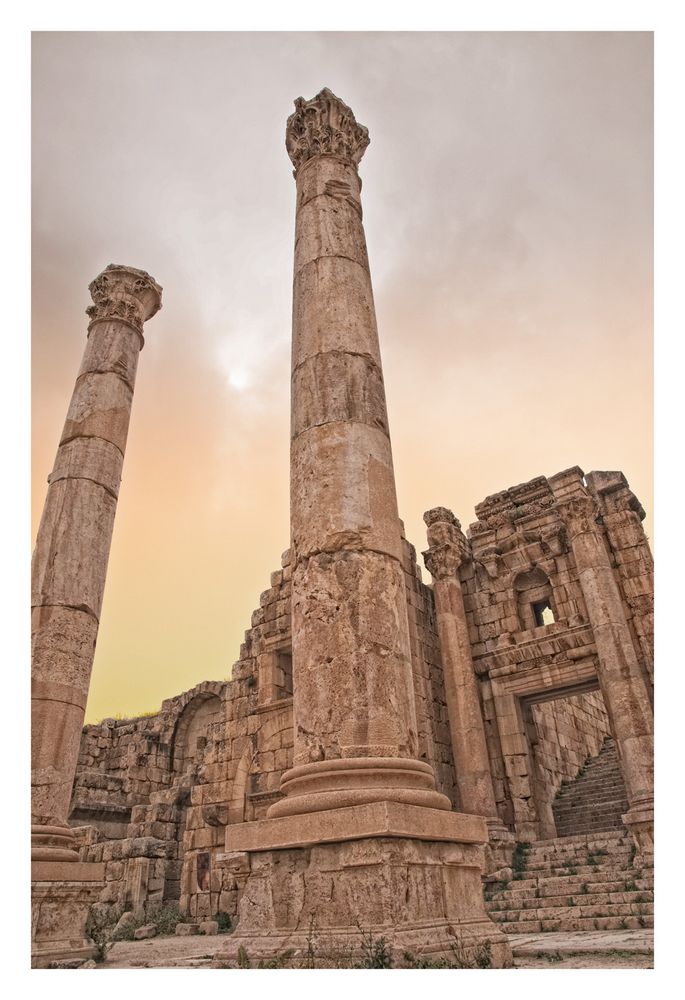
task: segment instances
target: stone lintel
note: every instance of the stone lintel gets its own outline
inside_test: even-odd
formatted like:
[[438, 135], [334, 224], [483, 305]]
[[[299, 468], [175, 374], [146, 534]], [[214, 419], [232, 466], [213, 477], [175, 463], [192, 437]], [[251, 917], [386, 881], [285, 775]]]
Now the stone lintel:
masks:
[[265, 851], [313, 846], [320, 844], [362, 839], [373, 837], [392, 837], [477, 844], [485, 844], [489, 837], [484, 817], [451, 812], [390, 801], [380, 801], [357, 806], [231, 825], [226, 828], [226, 851], [230, 853]]
[[31, 882], [105, 882], [105, 867], [104, 863], [57, 861], [31, 861]]

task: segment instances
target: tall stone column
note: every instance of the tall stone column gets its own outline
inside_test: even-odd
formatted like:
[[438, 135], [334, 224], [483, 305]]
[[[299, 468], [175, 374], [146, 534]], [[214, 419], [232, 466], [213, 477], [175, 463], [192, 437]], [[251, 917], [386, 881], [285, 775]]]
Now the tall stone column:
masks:
[[[34, 917], [34, 957], [69, 953], [65, 913], [85, 913], [74, 900], [88, 895], [73, 888], [76, 882], [92, 880], [98, 866], [80, 865], [73, 835], [67, 821], [93, 661], [135, 381], [138, 356], [143, 344], [143, 324], [161, 308], [161, 287], [144, 271], [111, 264], [89, 285], [94, 304], [89, 309], [88, 339], [56, 456], [32, 562], [32, 844]], [[71, 900], [67, 906], [64, 885], [59, 892], [59, 882], [71, 885]], [[57, 937], [50, 913], [58, 915]]]
[[569, 492], [567, 480], [574, 470], [550, 478], [549, 482], [555, 494], [560, 515], [565, 522], [597, 650], [599, 680], [613, 735], [617, 743], [629, 806], [628, 812], [623, 818], [641, 850], [651, 850], [653, 843], [653, 719], [650, 701], [630, 633], [607, 547], [598, 527], [599, 508], [594, 498], [580, 487], [574, 492]]
[[433, 587], [451, 739], [460, 807], [463, 812], [483, 816], [488, 826], [491, 857], [489, 866], [493, 868], [510, 862], [515, 839], [498, 815], [481, 706], [471, 652], [471, 646], [461, 585], [457, 573], [460, 565], [469, 555], [468, 543], [454, 514], [446, 508], [434, 508], [424, 514], [429, 548], [422, 556], [433, 579]]
[[310, 101], [298, 100], [286, 128], [286, 148], [295, 167], [297, 194], [293, 320], [291, 436], [291, 531], [294, 764], [280, 782], [284, 797], [273, 805], [264, 820], [227, 827], [225, 865], [247, 875], [239, 906], [239, 925], [224, 953], [229, 959], [243, 943], [253, 955], [265, 957], [283, 948], [305, 947], [313, 923], [329, 951], [359, 945], [359, 925], [384, 935], [391, 945], [423, 953], [447, 954], [462, 930], [468, 948], [491, 941], [495, 965], [511, 961], [508, 943], [484, 912], [481, 883], [482, 855], [488, 832], [481, 817], [452, 813], [449, 799], [436, 790], [432, 768], [418, 758], [407, 605], [401, 561], [401, 539], [379, 346], [362, 218], [358, 165], [370, 138], [350, 109], [326, 88]]
[[362, 217], [358, 165], [369, 141], [367, 130], [356, 123], [351, 110], [326, 89], [310, 102], [299, 101], [287, 125], [286, 145], [295, 170], [297, 188], [291, 394], [291, 483], [292, 643], [294, 673], [294, 767], [282, 780], [288, 799], [271, 807], [271, 817], [388, 798], [449, 809], [449, 799], [437, 793], [431, 768], [418, 759], [408, 619], [401, 558], [401, 537], [378, 336]]

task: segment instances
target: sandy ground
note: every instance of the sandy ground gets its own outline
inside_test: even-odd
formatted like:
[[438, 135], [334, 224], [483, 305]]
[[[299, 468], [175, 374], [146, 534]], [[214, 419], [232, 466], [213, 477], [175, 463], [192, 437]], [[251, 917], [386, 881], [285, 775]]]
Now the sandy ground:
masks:
[[[516, 968], [575, 969], [653, 968], [653, 931], [643, 929], [619, 931], [550, 933], [534, 935], [511, 935], [511, 941]], [[208, 968], [214, 955], [226, 940], [226, 935], [198, 936], [185, 937], [160, 937], [136, 942], [117, 942], [110, 950], [104, 963], [98, 969], [145, 968]]]
[[649, 929], [587, 932], [553, 932], [531, 935], [511, 935], [511, 943], [517, 968], [653, 968], [653, 930]]

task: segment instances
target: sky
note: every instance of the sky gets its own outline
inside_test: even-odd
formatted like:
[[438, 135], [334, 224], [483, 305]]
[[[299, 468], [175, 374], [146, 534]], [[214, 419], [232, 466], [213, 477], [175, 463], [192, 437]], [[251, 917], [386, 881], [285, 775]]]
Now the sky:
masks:
[[365, 225], [383, 360], [400, 510], [410, 542], [425, 549], [424, 510], [439, 505], [451, 507], [465, 526], [474, 520], [473, 506], [490, 493], [578, 464], [584, 469], [622, 469], [648, 513], [646, 531], [652, 533], [652, 36], [645, 33], [78, 33], [33, 33], [32, 60], [32, 400], [33, 540], [37, 529], [53, 460], [85, 343], [89, 282], [111, 261], [145, 269], [163, 286], [163, 310], [146, 325], [86, 719], [138, 714], [206, 679], [228, 679], [254, 608], [288, 544], [289, 367], [295, 187], [284, 143], [285, 123], [297, 96], [309, 98], [326, 85], [349, 104], [372, 138], [360, 166]]

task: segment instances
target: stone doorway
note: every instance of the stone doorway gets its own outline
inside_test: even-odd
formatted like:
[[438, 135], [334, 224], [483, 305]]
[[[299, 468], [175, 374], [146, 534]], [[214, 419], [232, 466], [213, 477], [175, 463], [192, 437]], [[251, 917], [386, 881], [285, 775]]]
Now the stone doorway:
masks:
[[594, 681], [569, 690], [546, 692], [520, 698], [521, 715], [529, 751], [532, 799], [537, 825], [537, 839], [551, 839], [559, 836], [554, 813], [554, 802], [564, 784], [572, 781], [580, 774], [588, 759], [597, 756], [610, 732], [609, 720], [598, 682]]
[[523, 671], [492, 678], [492, 691], [507, 788], [512, 809], [513, 831], [518, 841], [533, 842], [558, 836], [552, 806], [562, 783], [574, 779], [587, 759], [599, 752], [606, 737], [612, 735], [610, 722], [599, 686], [595, 657], [538, 667], [529, 667]]

